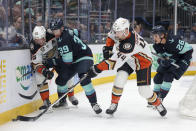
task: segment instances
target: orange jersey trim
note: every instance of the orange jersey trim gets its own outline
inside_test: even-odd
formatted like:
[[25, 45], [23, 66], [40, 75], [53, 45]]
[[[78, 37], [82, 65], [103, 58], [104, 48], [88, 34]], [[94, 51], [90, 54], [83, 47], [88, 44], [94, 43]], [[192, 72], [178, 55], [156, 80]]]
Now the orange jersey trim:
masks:
[[97, 65], [97, 68], [102, 71], [105, 70], [109, 70], [109, 65], [104, 61], [100, 63]]
[[110, 60], [111, 59], [103, 61], [97, 65], [97, 68], [102, 71], [105, 70], [113, 70], [116, 63], [116, 61]]
[[114, 46], [115, 43], [114, 40], [109, 37], [107, 37], [106, 42], [106, 46]]
[[152, 58], [147, 56], [146, 54], [140, 52], [138, 53], [133, 55], [135, 59], [136, 67], [137, 70], [148, 68], [150, 65], [151, 67], [152, 62]]

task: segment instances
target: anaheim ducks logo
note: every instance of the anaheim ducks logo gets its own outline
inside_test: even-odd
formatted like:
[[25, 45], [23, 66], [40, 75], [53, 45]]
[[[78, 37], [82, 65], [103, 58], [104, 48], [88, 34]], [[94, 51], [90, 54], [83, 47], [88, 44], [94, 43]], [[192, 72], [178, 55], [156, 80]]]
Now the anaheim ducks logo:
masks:
[[133, 45], [129, 42], [125, 43], [120, 43], [119, 47], [119, 51], [125, 53], [131, 53], [133, 50]]
[[132, 47], [131, 43], [127, 43], [123, 44], [123, 49], [127, 50], [127, 51], [131, 49]]

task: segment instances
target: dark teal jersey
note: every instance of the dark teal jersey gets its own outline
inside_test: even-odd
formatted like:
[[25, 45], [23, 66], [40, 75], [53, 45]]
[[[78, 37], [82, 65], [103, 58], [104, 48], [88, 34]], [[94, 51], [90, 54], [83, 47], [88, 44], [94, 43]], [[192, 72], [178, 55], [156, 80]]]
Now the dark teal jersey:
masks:
[[70, 64], [78, 62], [85, 59], [92, 59], [93, 61], [91, 49], [77, 36], [72, 30], [65, 28], [62, 33], [60, 37], [58, 38], [57, 39], [58, 51], [61, 56], [64, 63]]
[[157, 53], [163, 56], [168, 57], [169, 57], [175, 61], [184, 60], [188, 61], [187, 62], [191, 60], [192, 56], [193, 49], [191, 45], [188, 43], [182, 40], [175, 36], [169, 35], [167, 38], [166, 42], [163, 46], [163, 44], [154, 44], [153, 47]]

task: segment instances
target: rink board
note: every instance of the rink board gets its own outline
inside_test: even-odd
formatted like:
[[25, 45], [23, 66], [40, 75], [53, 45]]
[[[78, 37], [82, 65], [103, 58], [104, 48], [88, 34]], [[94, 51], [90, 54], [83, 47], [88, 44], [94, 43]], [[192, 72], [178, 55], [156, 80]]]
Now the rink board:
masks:
[[[18, 71], [22, 74], [24, 74], [30, 71], [31, 71], [30, 60], [30, 51], [26, 49], [27, 50], [23, 50], [1, 51], [0, 54], [0, 90], [0, 125], [4, 123], [9, 121], [14, 118], [18, 115], [24, 115], [32, 112], [38, 109], [38, 108], [42, 103], [41, 99], [36, 87], [35, 82], [34, 75], [30, 74], [22, 78], [19, 78], [17, 73]], [[111, 82], [114, 80], [116, 71], [104, 71], [106, 72], [102, 73], [97, 77], [93, 79], [93, 85], [97, 85], [106, 83]], [[91, 50], [92, 48], [94, 59], [94, 64], [96, 64], [103, 60], [102, 47], [105, 45], [90, 45]], [[47, 81], [49, 82], [50, 96], [51, 101], [53, 101], [57, 99], [56, 90], [55, 78], [51, 79], [53, 80]], [[188, 70], [185, 75], [194, 75], [196, 72], [196, 65], [195, 67], [196, 59], [196, 52], [194, 52], [193, 57], [193, 61], [191, 66]], [[82, 91], [82, 89], [79, 85], [75, 89], [75, 93]], [[135, 79], [137, 75], [133, 74], [128, 78], [131, 79]], [[78, 78], [79, 77], [75, 76], [75, 82], [77, 82]], [[152, 75], [153, 77], [155, 74], [155, 70], [153, 70]], [[193, 45], [193, 46], [196, 51], [196, 45]], [[57, 75], [56, 73], [55, 76]]]

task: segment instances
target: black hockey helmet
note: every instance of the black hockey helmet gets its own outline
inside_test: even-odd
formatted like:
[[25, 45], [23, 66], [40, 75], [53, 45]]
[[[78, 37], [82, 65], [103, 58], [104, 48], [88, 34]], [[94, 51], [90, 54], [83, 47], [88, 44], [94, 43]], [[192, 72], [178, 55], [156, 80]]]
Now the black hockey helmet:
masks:
[[156, 25], [158, 26], [154, 26], [152, 29], [151, 33], [154, 34], [165, 34], [167, 32], [165, 28], [161, 25]]
[[50, 29], [52, 30], [56, 30], [61, 28], [63, 25], [63, 20], [59, 18], [56, 18], [51, 20], [49, 26], [50, 24]]

